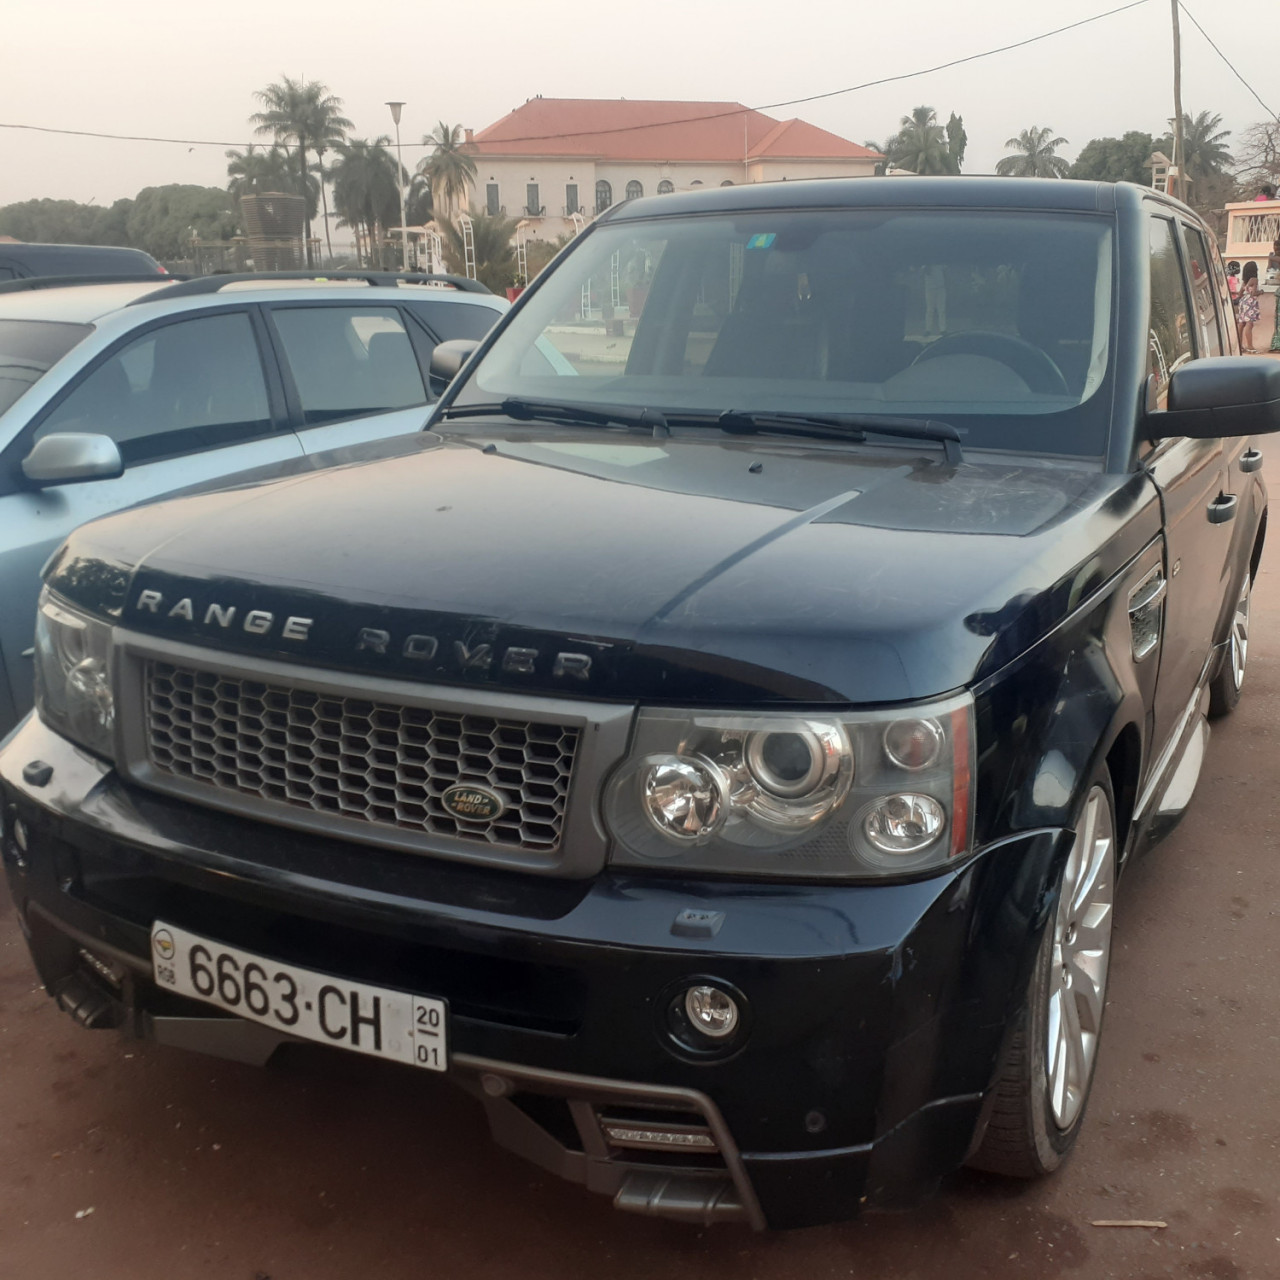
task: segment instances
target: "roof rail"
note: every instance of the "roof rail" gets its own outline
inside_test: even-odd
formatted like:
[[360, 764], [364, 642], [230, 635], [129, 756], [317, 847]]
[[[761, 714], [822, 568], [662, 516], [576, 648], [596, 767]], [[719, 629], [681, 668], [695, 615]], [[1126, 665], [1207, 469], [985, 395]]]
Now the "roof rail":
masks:
[[252, 283], [267, 283], [279, 281], [309, 281], [317, 283], [357, 281], [375, 287], [394, 287], [400, 284], [430, 284], [445, 285], [462, 292], [491, 294], [491, 290], [476, 280], [458, 275], [337, 270], [333, 271], [290, 271], [219, 274], [187, 279], [173, 287], [166, 287], [133, 300], [129, 305], [137, 305], [162, 296], [167, 299], [216, 293], [229, 284]]
[[168, 281], [186, 282], [187, 277], [182, 275], [172, 275], [151, 272], [147, 273], [90, 274], [28, 277], [0, 282], [0, 294], [93, 284], [128, 283], [151, 283], [162, 284]]

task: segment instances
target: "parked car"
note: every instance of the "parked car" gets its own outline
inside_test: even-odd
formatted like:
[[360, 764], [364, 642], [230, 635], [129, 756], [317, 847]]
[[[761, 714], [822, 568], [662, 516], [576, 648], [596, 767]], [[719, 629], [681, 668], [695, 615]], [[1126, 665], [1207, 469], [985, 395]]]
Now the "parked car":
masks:
[[[1267, 500], [1252, 434], [1280, 431], [1280, 364], [1238, 356], [1224, 274], [1209, 229], [1185, 206], [1136, 185], [924, 177], [750, 185], [629, 202], [596, 219], [480, 344], [441, 343], [431, 367], [450, 382], [424, 434], [396, 445], [396, 456], [124, 512], [79, 528], [47, 567], [38, 636], [39, 708], [0, 753], [0, 851], [41, 981], [79, 1022], [256, 1061], [297, 1037], [441, 1072], [483, 1099], [497, 1141], [638, 1213], [789, 1228], [916, 1200], [965, 1161], [1016, 1176], [1048, 1174], [1077, 1141], [1098, 1059], [1118, 878], [1185, 810], [1200, 774], [1210, 714], [1231, 712], [1245, 684], [1251, 586], [1262, 551]], [[628, 279], [646, 283], [636, 316], [615, 300]]]
[[30, 278], [147, 275], [165, 275], [165, 269], [150, 255], [141, 250], [123, 247], [25, 243], [0, 241], [0, 281]]
[[436, 287], [398, 286], [394, 275], [338, 280], [220, 276], [158, 285], [144, 281], [28, 289], [23, 282], [0, 286], [0, 599], [0, 737], [31, 706], [31, 649], [41, 566], [72, 529], [84, 520], [184, 489], [307, 467], [333, 449], [420, 430], [428, 403], [444, 386], [428, 391], [428, 362], [438, 340], [481, 337], [508, 304], [472, 281], [445, 279]]

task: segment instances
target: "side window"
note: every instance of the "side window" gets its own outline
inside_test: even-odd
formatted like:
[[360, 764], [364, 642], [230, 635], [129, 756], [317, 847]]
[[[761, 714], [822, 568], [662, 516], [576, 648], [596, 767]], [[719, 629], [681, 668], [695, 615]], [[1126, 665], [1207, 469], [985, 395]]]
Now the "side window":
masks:
[[464, 303], [451, 303], [443, 301], [415, 302], [409, 304], [413, 312], [423, 320], [441, 341], [455, 339], [482, 340], [498, 319], [501, 313], [487, 306]]
[[427, 396], [417, 359], [396, 307], [274, 307], [271, 313], [300, 397], [305, 425], [313, 425], [427, 403]]
[[37, 438], [56, 432], [86, 432], [107, 434], [117, 441], [126, 464], [220, 447], [266, 434], [272, 429], [267, 391], [256, 338], [248, 314], [236, 311], [181, 321], [148, 332], [97, 366], [48, 416], [37, 431]]
[[1166, 407], [1168, 381], [1174, 371], [1192, 357], [1191, 308], [1178, 256], [1172, 220], [1152, 215], [1149, 220], [1151, 307], [1149, 322], [1149, 373], [1157, 379], [1157, 403], [1160, 408]]
[[1212, 273], [1212, 264], [1202, 235], [1198, 230], [1183, 224], [1181, 228], [1188, 267], [1191, 278], [1194, 309], [1197, 325], [1197, 345], [1200, 356], [1222, 355], [1223, 347], [1215, 303], [1215, 285]]

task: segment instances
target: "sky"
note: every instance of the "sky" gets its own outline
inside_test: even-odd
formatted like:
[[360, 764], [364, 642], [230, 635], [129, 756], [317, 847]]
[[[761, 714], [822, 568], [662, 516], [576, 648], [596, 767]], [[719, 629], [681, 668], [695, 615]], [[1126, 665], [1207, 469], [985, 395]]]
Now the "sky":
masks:
[[[1124, 0], [915, 0], [909, 5], [828, 0], [787, 0], [786, 4], [715, 0], [540, 4], [517, 0], [445, 5], [438, 0], [382, 0], [368, 7], [337, 0], [225, 0], [212, 8], [145, 0], [4, 0], [5, 71], [0, 80], [0, 122], [214, 141], [214, 146], [75, 138], [0, 128], [0, 205], [39, 196], [108, 204], [145, 186], [173, 182], [225, 185], [225, 146], [252, 142], [253, 91], [285, 74], [321, 81], [343, 100], [358, 137], [392, 132], [387, 99], [405, 100], [402, 130], [407, 166], [424, 154], [415, 144], [441, 119], [480, 130], [536, 94], [550, 97], [730, 100], [757, 107], [917, 70], [1035, 35], [1113, 7]], [[991, 172], [1009, 137], [1032, 125], [1048, 126], [1069, 141], [1059, 152], [1071, 160], [1090, 138], [1139, 129], [1159, 134], [1172, 114], [1171, 23], [1167, 0], [1147, 0], [1142, 6], [1021, 49], [905, 81], [770, 111], [776, 118], [800, 117], [855, 141], [881, 141], [896, 130], [900, 117], [921, 103], [962, 115], [969, 138], [965, 172]], [[1185, 17], [1182, 24], [1184, 111], [1215, 111], [1237, 132], [1264, 118], [1263, 110]], [[1279, 110], [1274, 40], [1247, 37], [1236, 7], [1194, 0], [1190, 9], [1258, 92]]]

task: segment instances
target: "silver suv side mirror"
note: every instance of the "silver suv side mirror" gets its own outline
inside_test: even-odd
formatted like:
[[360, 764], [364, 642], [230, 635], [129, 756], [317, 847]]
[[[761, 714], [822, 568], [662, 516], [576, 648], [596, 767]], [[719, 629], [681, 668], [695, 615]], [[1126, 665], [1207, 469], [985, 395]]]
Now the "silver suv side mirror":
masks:
[[31, 482], [42, 487], [100, 479], [116, 478], [124, 472], [123, 460], [116, 442], [106, 435], [86, 433], [53, 433], [38, 440], [22, 463], [23, 474]]

